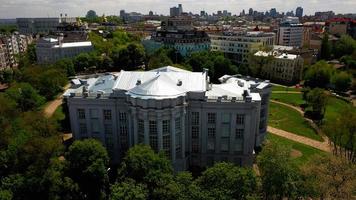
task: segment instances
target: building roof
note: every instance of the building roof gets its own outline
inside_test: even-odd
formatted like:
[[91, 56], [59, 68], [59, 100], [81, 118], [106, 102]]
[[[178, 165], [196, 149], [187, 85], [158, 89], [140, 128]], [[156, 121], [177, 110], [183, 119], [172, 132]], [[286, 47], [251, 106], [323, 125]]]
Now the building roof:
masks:
[[80, 47], [88, 47], [92, 46], [92, 43], [90, 41], [86, 41], [84, 42], [75, 42], [67, 43], [63, 43], [60, 45], [58, 45], [58, 47], [65, 48]]
[[263, 89], [269, 86], [269, 83], [256, 79], [249, 78], [245, 79], [241, 77], [226, 75], [220, 78], [221, 84], [211, 84], [209, 87], [209, 80], [207, 75], [207, 71], [201, 72], [192, 72], [170, 66], [160, 68], [150, 71], [122, 71], [118, 73], [109, 73], [98, 75], [94, 75], [90, 77], [83, 77], [72, 80], [73, 85], [71, 89], [67, 90], [64, 95], [68, 97], [74, 94], [78, 97], [83, 95], [84, 91], [95, 96], [98, 94], [105, 95], [109, 95], [116, 91], [121, 91], [133, 98], [148, 99], [169, 99], [176, 98], [180, 96], [184, 96], [189, 92], [195, 92], [204, 93], [207, 99], [217, 99], [220, 97], [233, 98], [236, 100], [242, 100], [246, 94], [252, 98], [251, 100], [258, 101], [261, 99], [258, 93], [250, 93], [251, 88]]
[[293, 60], [298, 58], [298, 55], [286, 53], [283, 53], [276, 51], [267, 52], [263, 51], [259, 51], [254, 54], [256, 56], [264, 56], [262, 57], [273, 56], [274, 58], [281, 59], [286, 59]]

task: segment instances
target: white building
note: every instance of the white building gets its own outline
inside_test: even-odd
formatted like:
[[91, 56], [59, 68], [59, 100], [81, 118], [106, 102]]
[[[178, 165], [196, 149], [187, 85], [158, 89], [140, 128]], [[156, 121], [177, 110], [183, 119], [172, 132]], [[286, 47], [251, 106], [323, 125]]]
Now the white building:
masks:
[[271, 86], [268, 81], [263, 81], [247, 77], [233, 76], [226, 75], [220, 78], [221, 84], [213, 84], [209, 82], [208, 71], [200, 72], [191, 72], [168, 66], [147, 72], [135, 71], [122, 71], [118, 73], [109, 73], [80, 78], [72, 80], [73, 86], [66, 91], [64, 95], [69, 109], [71, 125], [74, 139], [95, 138], [101, 141], [106, 147], [113, 161], [119, 162], [129, 147], [141, 143], [149, 145], [156, 151], [164, 151], [176, 170], [184, 170], [191, 166], [206, 166], [218, 161], [230, 161], [243, 166], [251, 166], [253, 162], [253, 156], [254, 148], [260, 146], [265, 139], [267, 128], [268, 108]]
[[[269, 52], [259, 51], [254, 54], [254, 56], [259, 57], [271, 57], [270, 61], [265, 63], [261, 66], [261, 77], [271, 80], [274, 82], [289, 84], [298, 83], [302, 78], [304, 60], [301, 56], [293, 54], [285, 53], [278, 51], [273, 50]], [[253, 62], [249, 65], [252, 66], [259, 65]]]
[[303, 29], [303, 24], [299, 23], [299, 19], [296, 17], [288, 17], [282, 24], [281, 22], [278, 32], [278, 43], [279, 45], [297, 47], [301, 47], [303, 43], [303, 37], [304, 33]]
[[250, 54], [255, 52], [265, 47], [270, 47], [274, 45], [275, 41], [275, 33], [268, 33], [256, 31], [252, 32], [228, 33], [220, 35], [209, 35], [211, 42], [211, 51], [219, 51], [224, 53], [228, 57], [234, 61], [239, 64], [248, 64]]
[[80, 53], [89, 52], [93, 50], [93, 46], [91, 42], [89, 41], [73, 42], [67, 43], [63, 43], [63, 37], [53, 38], [46, 37], [39, 40], [38, 40], [36, 44], [36, 48], [37, 62], [40, 63], [53, 63], [61, 59], [74, 57], [80, 54]]

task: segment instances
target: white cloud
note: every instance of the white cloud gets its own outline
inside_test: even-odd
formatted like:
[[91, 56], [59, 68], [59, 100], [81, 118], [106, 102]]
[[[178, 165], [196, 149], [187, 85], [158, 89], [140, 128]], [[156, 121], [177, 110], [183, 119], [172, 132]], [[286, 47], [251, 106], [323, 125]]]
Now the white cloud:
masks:
[[323, 11], [332, 10], [338, 13], [348, 13], [355, 12], [356, 4], [356, 0], [293, 0], [217, 0], [179, 0], [181, 1], [175, 0], [0, 0], [0, 18], [31, 17], [36, 17], [59, 16], [60, 13], [66, 13], [71, 16], [84, 16], [87, 11], [91, 9], [95, 10], [100, 15], [104, 13], [107, 14], [118, 14], [121, 9], [124, 9], [128, 11], [136, 11], [144, 13], [147, 13], [151, 10], [158, 13], [169, 14], [169, 8], [182, 2], [184, 11], [190, 11], [194, 13], [199, 13], [200, 10], [204, 10], [210, 13], [215, 12], [218, 10], [227, 10], [235, 14], [239, 13], [243, 9], [247, 10], [251, 7], [256, 10], [261, 11], [265, 11], [275, 7], [279, 11], [287, 11], [294, 10], [298, 6], [303, 6], [305, 14], [312, 14], [316, 11]]

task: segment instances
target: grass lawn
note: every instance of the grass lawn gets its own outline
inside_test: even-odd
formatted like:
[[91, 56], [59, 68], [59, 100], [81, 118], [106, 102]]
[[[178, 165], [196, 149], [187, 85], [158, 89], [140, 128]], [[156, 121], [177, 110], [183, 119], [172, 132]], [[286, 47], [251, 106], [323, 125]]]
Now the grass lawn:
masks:
[[289, 146], [294, 150], [295, 150], [301, 153], [301, 156], [299, 157], [294, 158], [294, 159], [298, 165], [301, 165], [305, 163], [313, 156], [319, 154], [319, 155], [323, 155], [327, 154], [327, 153], [320, 150], [304, 144], [287, 139], [279, 136], [268, 133], [267, 138], [267, 140], [276, 142], [277, 144]]
[[268, 124], [273, 127], [281, 129], [295, 134], [303, 136], [320, 141], [323, 141], [322, 137], [318, 135], [317, 134], [316, 132], [302, 116], [296, 111], [292, 109], [285, 106], [270, 102], [269, 118], [269, 122]]
[[354, 109], [355, 113], [356, 112], [356, 108], [352, 106], [352, 104], [342, 100], [335, 97], [330, 96], [328, 99], [328, 102], [326, 107], [325, 116], [324, 115], [325, 122], [331, 122], [335, 120], [341, 115], [342, 115], [343, 110], [348, 109]]
[[273, 85], [272, 90], [273, 91], [291, 91], [295, 92], [298, 91], [298, 92], [302, 90], [300, 88], [292, 87], [283, 86], [277, 85]]
[[305, 102], [302, 97], [302, 94], [290, 93], [272, 93], [271, 98], [271, 99], [279, 101], [285, 103], [290, 104], [295, 106], [299, 106], [305, 103]]

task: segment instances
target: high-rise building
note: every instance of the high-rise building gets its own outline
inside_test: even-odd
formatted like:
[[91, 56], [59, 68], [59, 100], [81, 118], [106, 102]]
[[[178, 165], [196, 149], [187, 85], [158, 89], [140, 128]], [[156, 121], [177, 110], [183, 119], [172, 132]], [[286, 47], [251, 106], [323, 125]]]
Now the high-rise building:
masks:
[[250, 16], [253, 15], [253, 9], [251, 7], [249, 10], [249, 14]]
[[296, 8], [296, 12], [295, 16], [300, 18], [303, 17], [303, 8], [302, 7], [298, 7]]
[[163, 151], [170, 160], [176, 171], [186, 170], [190, 166], [198, 166], [202, 167], [211, 166], [214, 162], [229, 161], [242, 166], [252, 166], [254, 158], [254, 149], [262, 144], [265, 139], [267, 131], [268, 107], [271, 90], [271, 84], [267, 81], [247, 77], [226, 75], [220, 78], [220, 84], [214, 84], [210, 83], [207, 70], [200, 72], [192, 72], [168, 66], [150, 71], [122, 71], [118, 73], [108, 73], [97, 76], [82, 77], [72, 80], [73, 86], [64, 93], [68, 107], [74, 140], [94, 138], [102, 142], [114, 163], [120, 162], [128, 149], [137, 144], [143, 144], [150, 145], [155, 152]]
[[269, 13], [271, 17], [276, 17], [277, 16], [277, 12], [276, 8], [272, 8], [270, 11], [270, 13]]
[[295, 17], [287, 17], [280, 25], [278, 33], [278, 43], [279, 45], [297, 47], [301, 47], [303, 43], [303, 24], [299, 23], [299, 18]]
[[205, 11], [201, 11], [200, 14], [201, 18], [202, 17], [206, 15], [206, 12]]
[[178, 4], [178, 7], [174, 7], [170, 8], [170, 16], [172, 17], [181, 16], [183, 12], [182, 4]]

